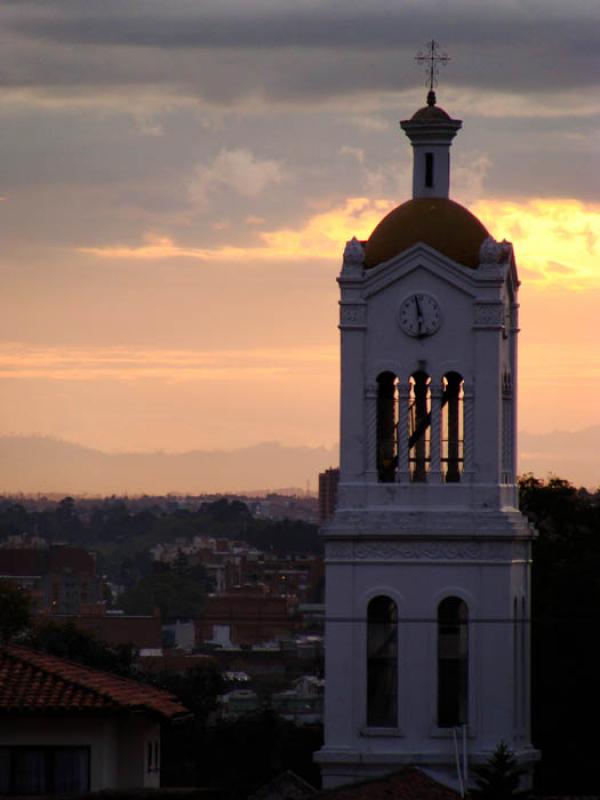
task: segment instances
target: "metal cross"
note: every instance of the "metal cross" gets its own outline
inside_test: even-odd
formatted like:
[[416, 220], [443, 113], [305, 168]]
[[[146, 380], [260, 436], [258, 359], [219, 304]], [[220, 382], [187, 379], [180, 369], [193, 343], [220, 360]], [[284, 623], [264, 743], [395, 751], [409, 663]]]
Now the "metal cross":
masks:
[[430, 92], [437, 85], [439, 72], [438, 65], [446, 65], [451, 58], [445, 53], [438, 53], [440, 45], [437, 41], [433, 39], [426, 44], [426, 49], [419, 52], [414, 60], [421, 64], [426, 64], [426, 83], [429, 87]]

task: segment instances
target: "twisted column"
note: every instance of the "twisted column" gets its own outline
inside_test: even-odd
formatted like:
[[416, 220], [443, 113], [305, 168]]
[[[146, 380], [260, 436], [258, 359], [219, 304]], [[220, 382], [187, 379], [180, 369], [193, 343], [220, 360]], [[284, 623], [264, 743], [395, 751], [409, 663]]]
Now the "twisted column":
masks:
[[365, 394], [366, 400], [366, 430], [367, 434], [366, 449], [366, 475], [368, 481], [376, 482], [378, 477], [377, 472], [377, 402], [378, 388], [376, 383], [371, 383], [367, 385]]
[[396, 475], [396, 481], [400, 483], [408, 483], [410, 479], [409, 466], [408, 431], [408, 415], [410, 391], [407, 384], [399, 382], [398, 389], [399, 395], [398, 440], [398, 465]]
[[503, 413], [502, 426], [503, 436], [502, 447], [503, 483], [509, 484], [513, 482], [513, 464], [512, 443], [513, 439], [512, 420], [512, 389], [510, 375], [506, 374], [503, 381], [503, 400], [502, 409]]
[[464, 430], [463, 456], [464, 460], [463, 465], [463, 473], [465, 482], [470, 482], [473, 480], [474, 468], [474, 463], [473, 459], [474, 451], [474, 395], [472, 387], [465, 382], [463, 385], [463, 408]]
[[441, 385], [432, 383], [431, 388], [431, 427], [430, 434], [431, 438], [430, 443], [430, 466], [428, 480], [432, 483], [440, 483], [442, 479], [441, 462], [441, 404], [443, 391]]

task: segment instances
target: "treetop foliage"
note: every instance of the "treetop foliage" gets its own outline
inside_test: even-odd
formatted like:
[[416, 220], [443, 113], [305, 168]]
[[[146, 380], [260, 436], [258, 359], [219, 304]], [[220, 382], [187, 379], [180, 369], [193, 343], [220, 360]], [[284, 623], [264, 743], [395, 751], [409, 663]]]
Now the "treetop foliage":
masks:
[[471, 772], [475, 777], [476, 788], [469, 791], [469, 796], [478, 800], [511, 800], [511, 798], [524, 798], [529, 794], [519, 789], [522, 778], [527, 771], [519, 765], [514, 755], [505, 743], [501, 741], [490, 758], [485, 764], [472, 767]]
[[28, 629], [31, 623], [31, 616], [33, 609], [33, 602], [29, 593], [17, 587], [12, 587], [7, 583], [0, 580], [0, 644], [4, 644], [12, 640], [19, 634]]

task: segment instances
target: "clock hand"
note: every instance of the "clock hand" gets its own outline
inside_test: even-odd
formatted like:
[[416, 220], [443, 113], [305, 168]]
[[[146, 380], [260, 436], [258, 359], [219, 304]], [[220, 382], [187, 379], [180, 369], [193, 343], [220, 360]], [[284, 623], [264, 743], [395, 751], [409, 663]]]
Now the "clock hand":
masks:
[[422, 330], [424, 319], [420, 303], [418, 298], [415, 294], [415, 302], [417, 315], [418, 333], [420, 334]]

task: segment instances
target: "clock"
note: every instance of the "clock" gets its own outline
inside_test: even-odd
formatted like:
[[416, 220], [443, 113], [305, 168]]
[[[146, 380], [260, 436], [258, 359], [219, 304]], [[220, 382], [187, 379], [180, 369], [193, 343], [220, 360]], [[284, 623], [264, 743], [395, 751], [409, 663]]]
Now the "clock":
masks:
[[422, 338], [434, 334], [441, 326], [442, 319], [440, 306], [433, 296], [425, 293], [416, 293], [407, 297], [400, 306], [398, 314], [399, 325], [406, 335]]

